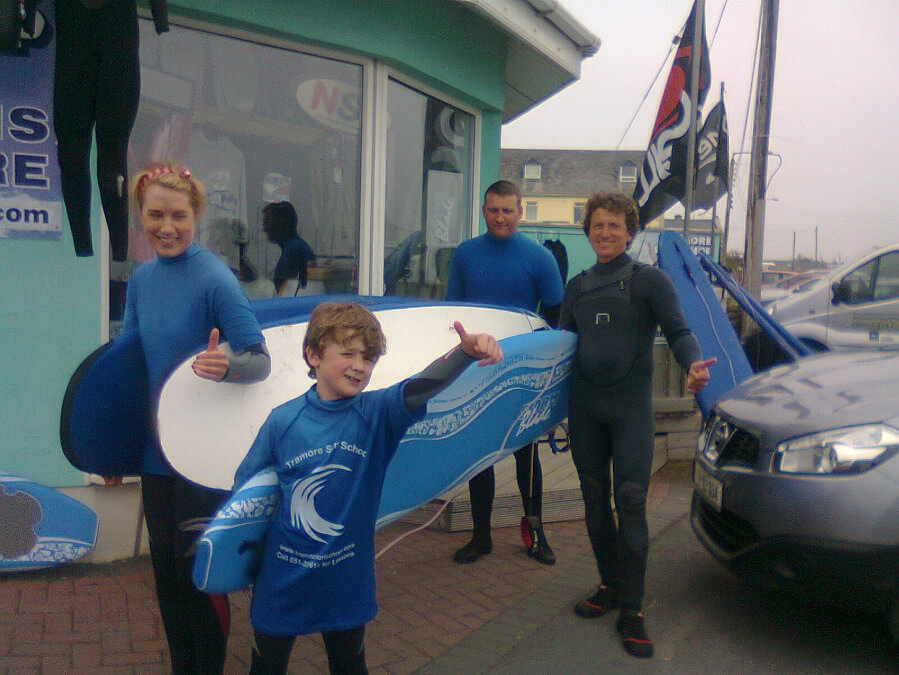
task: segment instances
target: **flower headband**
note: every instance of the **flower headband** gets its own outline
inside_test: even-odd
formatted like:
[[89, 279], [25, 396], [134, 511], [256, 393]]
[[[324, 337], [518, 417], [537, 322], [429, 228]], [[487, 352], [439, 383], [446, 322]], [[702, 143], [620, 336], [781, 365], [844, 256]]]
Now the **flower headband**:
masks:
[[[191, 173], [186, 167], [178, 170], [168, 165], [161, 165], [163, 166], [158, 166], [144, 174], [141, 179], [139, 184], [139, 188], [141, 192], [145, 189], [147, 185], [152, 179], [165, 174], [175, 174], [188, 181], [191, 179]], [[191, 183], [191, 189], [193, 192], [193, 186]]]

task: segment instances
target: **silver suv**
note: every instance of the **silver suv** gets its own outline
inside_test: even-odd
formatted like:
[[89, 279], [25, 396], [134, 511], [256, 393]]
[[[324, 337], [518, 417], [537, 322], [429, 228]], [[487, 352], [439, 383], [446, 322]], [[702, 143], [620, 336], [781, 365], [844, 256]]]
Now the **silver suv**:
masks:
[[756, 375], [718, 399], [701, 435], [694, 465], [694, 491], [690, 520], [696, 536], [714, 557], [737, 573], [779, 586], [804, 589], [822, 597], [860, 601], [876, 609], [890, 609], [891, 631], [899, 643], [899, 367], [899, 352], [866, 351], [819, 354]]

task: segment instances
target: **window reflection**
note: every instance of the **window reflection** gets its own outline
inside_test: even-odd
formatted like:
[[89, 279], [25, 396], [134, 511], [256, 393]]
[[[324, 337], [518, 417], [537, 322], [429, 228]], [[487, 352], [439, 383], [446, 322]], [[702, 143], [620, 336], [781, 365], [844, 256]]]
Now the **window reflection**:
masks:
[[[251, 267], [259, 278], [270, 281], [282, 252], [262, 231], [262, 209], [269, 203], [289, 201], [296, 210], [299, 234], [315, 253], [305, 290], [300, 283], [298, 292], [355, 292], [358, 288], [361, 138], [362, 66], [173, 26], [171, 32], [157, 37], [150, 21], [143, 20], [140, 34], [142, 90], [140, 109], [131, 138], [130, 167], [133, 172], [153, 160], [173, 159], [188, 165], [207, 188], [211, 202], [198, 227], [198, 242], [220, 254], [238, 274]], [[128, 260], [136, 264], [152, 258], [152, 252], [144, 241], [136, 214], [132, 214]], [[262, 283], [252, 292], [266, 294], [267, 284]]]
[[457, 245], [470, 235], [471, 211], [472, 153], [475, 117], [450, 105], [390, 79], [387, 100], [389, 117], [387, 143], [384, 286], [385, 294], [432, 298], [443, 298], [452, 253]]

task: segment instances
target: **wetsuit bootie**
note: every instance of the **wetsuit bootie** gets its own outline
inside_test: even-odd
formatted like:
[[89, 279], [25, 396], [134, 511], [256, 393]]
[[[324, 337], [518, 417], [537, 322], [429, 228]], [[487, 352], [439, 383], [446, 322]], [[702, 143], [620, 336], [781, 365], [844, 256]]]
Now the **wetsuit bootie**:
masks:
[[526, 550], [528, 556], [545, 565], [551, 565], [555, 564], [556, 560], [554, 553], [546, 540], [542, 526], [534, 529], [532, 533], [533, 538], [533, 542]]
[[575, 605], [574, 612], [579, 616], [583, 618], [596, 618], [605, 614], [610, 610], [618, 607], [618, 601], [615, 593], [605, 585], [600, 585], [595, 594]]
[[456, 563], [463, 564], [467, 564], [475, 562], [480, 556], [490, 554], [492, 550], [492, 541], [489, 540], [484, 542], [473, 539], [468, 543], [456, 551], [453, 558]]
[[617, 622], [616, 629], [621, 637], [624, 649], [633, 656], [639, 658], [650, 658], [653, 654], [653, 645], [646, 632], [644, 624], [644, 616], [641, 611], [630, 609], [623, 609]]

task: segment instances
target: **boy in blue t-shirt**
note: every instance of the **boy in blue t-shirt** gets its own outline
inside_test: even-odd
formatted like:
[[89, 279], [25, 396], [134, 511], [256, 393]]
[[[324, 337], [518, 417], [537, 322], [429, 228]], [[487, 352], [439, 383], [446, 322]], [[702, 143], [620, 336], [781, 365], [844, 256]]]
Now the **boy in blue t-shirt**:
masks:
[[384, 389], [363, 393], [376, 363], [385, 350], [385, 338], [376, 317], [357, 303], [323, 302], [312, 312], [303, 344], [303, 356], [316, 383], [307, 393], [272, 410], [235, 476], [236, 488], [266, 466], [276, 465], [282, 493], [281, 506], [266, 541], [258, 577], [253, 588], [251, 618], [255, 634], [251, 673], [285, 673], [295, 636], [321, 631], [332, 673], [366, 673], [363, 642], [365, 624], [375, 616], [374, 530], [386, 470], [407, 428], [425, 415], [426, 401], [450, 384], [476, 358], [483, 366], [501, 361], [502, 350], [490, 334], [467, 334], [459, 322], [454, 323], [461, 344], [428, 366], [422, 373]]

